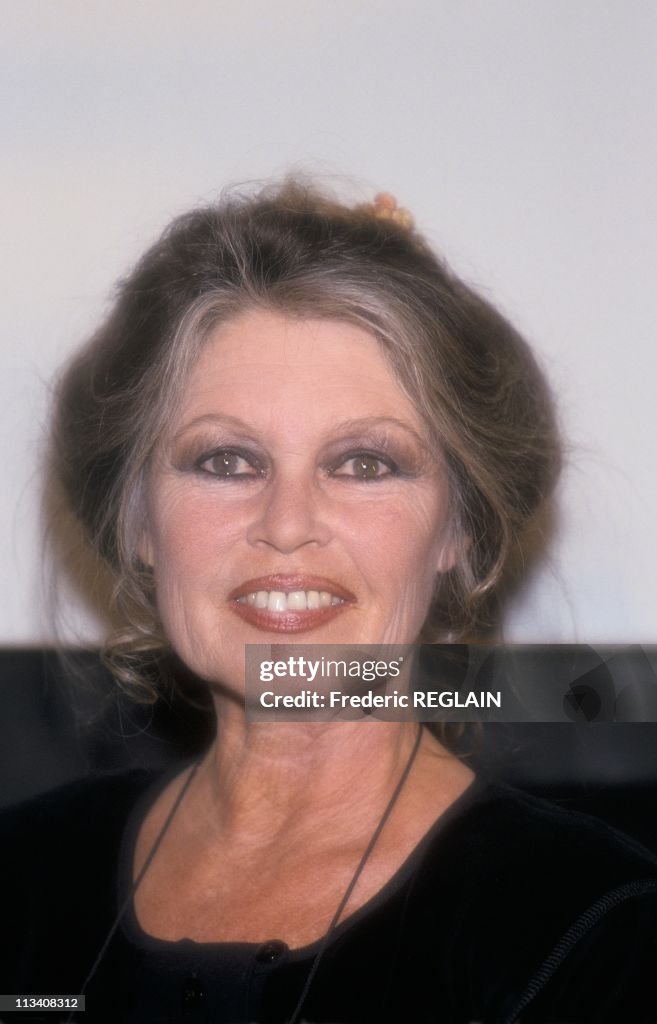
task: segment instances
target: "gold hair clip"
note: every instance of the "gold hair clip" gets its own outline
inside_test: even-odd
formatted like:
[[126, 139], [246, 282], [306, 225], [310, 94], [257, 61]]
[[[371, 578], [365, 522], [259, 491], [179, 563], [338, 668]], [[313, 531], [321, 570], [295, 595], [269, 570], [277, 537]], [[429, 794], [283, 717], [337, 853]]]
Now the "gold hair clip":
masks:
[[402, 227], [411, 230], [414, 226], [414, 220], [410, 212], [405, 208], [398, 206], [396, 199], [390, 192], [379, 193], [375, 196], [372, 204], [366, 204], [365, 208], [370, 209], [372, 213], [376, 218], [384, 220], [390, 220]]

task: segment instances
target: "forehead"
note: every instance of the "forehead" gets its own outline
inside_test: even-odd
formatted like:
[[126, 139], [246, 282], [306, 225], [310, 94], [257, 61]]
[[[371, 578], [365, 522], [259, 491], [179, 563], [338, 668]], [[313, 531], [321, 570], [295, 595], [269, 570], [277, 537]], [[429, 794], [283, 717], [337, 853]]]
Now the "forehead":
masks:
[[295, 406], [304, 410], [304, 416], [315, 419], [327, 412], [334, 413], [404, 417], [417, 426], [421, 423], [414, 407], [400, 386], [377, 339], [367, 330], [346, 322], [321, 319], [298, 319], [268, 312], [250, 312], [223, 324], [210, 334], [192, 371], [183, 395], [182, 417], [216, 411], [259, 417], [294, 413]]

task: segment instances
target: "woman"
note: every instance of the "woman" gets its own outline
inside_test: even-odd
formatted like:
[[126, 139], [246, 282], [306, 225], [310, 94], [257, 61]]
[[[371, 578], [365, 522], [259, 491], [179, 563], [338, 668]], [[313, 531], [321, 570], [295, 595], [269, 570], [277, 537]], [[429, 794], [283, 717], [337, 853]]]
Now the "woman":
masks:
[[488, 629], [524, 530], [545, 506], [558, 471], [559, 449], [548, 391], [526, 345], [498, 313], [444, 268], [390, 196], [350, 209], [300, 182], [289, 181], [252, 197], [233, 196], [176, 220], [123, 284], [109, 319], [64, 374], [58, 398], [53, 451], [59, 477], [88, 538], [115, 574], [115, 605], [124, 622], [107, 654], [121, 685], [147, 700], [175, 684], [177, 662], [208, 686], [217, 716], [217, 737], [202, 759], [171, 778], [111, 777], [70, 787], [4, 817], [3, 840], [9, 866], [3, 987], [12, 993], [85, 995], [87, 1019], [121, 1021], [321, 1022], [613, 1021], [654, 1019], [657, 867], [645, 852], [598, 823], [480, 781], [450, 749], [454, 736], [406, 721], [249, 722], [244, 709], [244, 650], [254, 643], [393, 644], [471, 638]]

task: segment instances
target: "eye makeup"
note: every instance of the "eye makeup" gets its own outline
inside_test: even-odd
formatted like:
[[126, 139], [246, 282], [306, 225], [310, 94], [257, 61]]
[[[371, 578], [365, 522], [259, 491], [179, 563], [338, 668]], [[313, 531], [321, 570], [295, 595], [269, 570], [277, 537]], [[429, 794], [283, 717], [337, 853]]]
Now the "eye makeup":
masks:
[[[347, 480], [382, 481], [397, 477], [413, 478], [429, 474], [438, 468], [441, 460], [413, 430], [393, 422], [354, 431], [352, 423], [343, 433], [337, 429], [332, 439], [317, 441], [316, 466], [328, 477]], [[244, 431], [236, 431], [218, 423], [216, 429], [206, 424], [177, 434], [165, 450], [165, 461], [176, 471], [201, 473], [219, 479], [264, 478], [275, 465], [276, 458], [259, 439]], [[360, 460], [379, 463], [381, 468], [348, 466], [349, 461]]]
[[[203, 465], [213, 459], [220, 460], [225, 457], [234, 461], [241, 460], [253, 469], [253, 476], [259, 476], [265, 473], [269, 464], [268, 456], [261, 445], [252, 438], [218, 430], [193, 430], [189, 434], [174, 438], [169, 451], [167, 460], [173, 469], [183, 472], [196, 471], [221, 476], [221, 472], [214, 474]], [[219, 462], [215, 468], [220, 469]]]
[[203, 455], [195, 461], [194, 468], [199, 471], [221, 479], [244, 478], [257, 478], [265, 475], [259, 459], [250, 452], [233, 447], [217, 449], [213, 452]]
[[376, 429], [343, 437], [329, 444], [322, 457], [322, 466], [329, 475], [340, 476], [339, 468], [351, 459], [379, 460], [390, 471], [377, 477], [373, 476], [368, 478], [384, 480], [393, 476], [413, 478], [423, 475], [437, 464], [423, 443], [409, 432], [398, 429], [394, 431]]
[[388, 457], [376, 452], [357, 449], [341, 456], [337, 464], [331, 468], [329, 475], [333, 477], [359, 480], [364, 482], [377, 481], [393, 476], [398, 475], [399, 469], [396, 463]]

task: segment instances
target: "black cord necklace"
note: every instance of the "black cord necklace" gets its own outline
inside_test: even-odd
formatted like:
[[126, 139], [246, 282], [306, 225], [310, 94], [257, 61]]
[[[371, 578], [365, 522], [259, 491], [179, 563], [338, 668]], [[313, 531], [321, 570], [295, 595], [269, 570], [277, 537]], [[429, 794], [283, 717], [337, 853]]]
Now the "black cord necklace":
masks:
[[359, 862], [355, 872], [337, 908], [315, 956], [303, 989], [296, 1006], [287, 1024], [297, 1024], [301, 1011], [322, 958], [351, 895], [394, 807], [408, 777], [418, 752], [422, 736], [422, 726], [419, 725], [416, 738], [408, 760], [403, 772]]
[[[121, 904], [118, 912], [83, 983], [79, 994], [83, 995], [94, 976], [126, 911], [154, 858], [168, 829], [190, 786], [202, 761], [198, 760], [194, 763], [186, 780], [171, 808], [138, 875], [134, 880], [124, 900]], [[66, 1024], [73, 1020], [74, 1010], [66, 1019]]]
[[[422, 736], [422, 728], [420, 725], [407, 763], [345, 891], [338, 905], [326, 932], [320, 942], [298, 1001], [287, 1024], [298, 1024], [300, 1014], [321, 961], [336, 928], [367, 862], [369, 859], [409, 775], [419, 749]], [[161, 828], [140, 871], [134, 880], [81, 987], [79, 995], [83, 995], [91, 982], [126, 912], [150, 866], [166, 834], [196, 775], [202, 761], [198, 760], [194, 763]], [[66, 1020], [66, 1024], [74, 1020], [75, 1011], [71, 1011]]]

